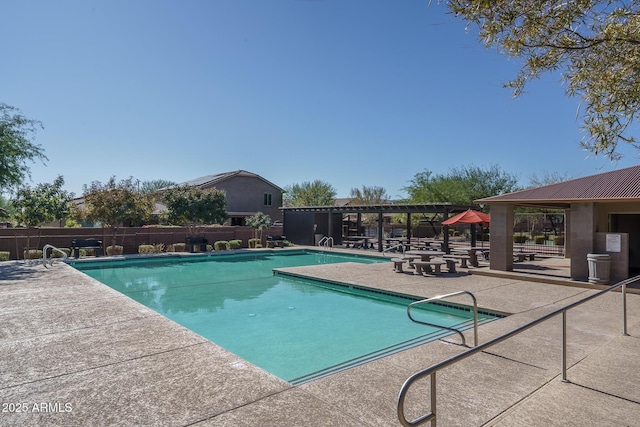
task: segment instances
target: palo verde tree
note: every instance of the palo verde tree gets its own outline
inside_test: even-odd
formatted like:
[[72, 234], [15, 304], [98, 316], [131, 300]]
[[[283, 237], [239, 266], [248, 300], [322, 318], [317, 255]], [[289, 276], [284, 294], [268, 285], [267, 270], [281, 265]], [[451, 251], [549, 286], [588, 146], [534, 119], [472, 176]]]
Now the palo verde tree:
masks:
[[43, 126], [41, 122], [27, 118], [21, 114], [20, 110], [0, 102], [0, 191], [18, 186], [30, 172], [26, 161], [47, 160], [42, 147], [33, 143], [36, 131]]
[[84, 208], [80, 210], [80, 219], [98, 222], [103, 226], [112, 230], [112, 241], [111, 246], [115, 248], [117, 231], [122, 226], [140, 225], [149, 219], [154, 207], [155, 198], [151, 195], [140, 192], [137, 188], [136, 180], [132, 177], [116, 182], [115, 177], [111, 177], [105, 184], [94, 180], [89, 186], [85, 185], [83, 188]]
[[58, 176], [53, 183], [45, 183], [39, 184], [32, 188], [29, 186], [22, 186], [18, 188], [14, 197], [11, 202], [14, 210], [14, 217], [17, 223], [27, 228], [27, 247], [31, 248], [31, 234], [33, 229], [44, 223], [51, 222], [63, 218], [68, 212], [70, 202], [73, 197], [73, 194], [63, 190], [64, 180], [62, 176]]
[[333, 186], [320, 180], [316, 180], [312, 182], [304, 182], [300, 184], [295, 184], [285, 187], [284, 201], [286, 205], [291, 207], [312, 206], [332, 206], [335, 202], [337, 192]]
[[[388, 203], [389, 198], [385, 188], [377, 186], [362, 186], [362, 188], [354, 188], [350, 189], [351, 205], [378, 205]], [[373, 225], [378, 220], [378, 215], [374, 214], [363, 214], [361, 217], [363, 223], [369, 226]]]
[[166, 218], [171, 224], [180, 225], [187, 227], [189, 235], [193, 236], [197, 234], [200, 228], [209, 224], [221, 224], [226, 218], [226, 198], [224, 192], [216, 189], [208, 189], [204, 190], [198, 187], [194, 186], [181, 185], [170, 188], [163, 193], [162, 200], [168, 210]]
[[254, 215], [245, 218], [246, 224], [254, 229], [254, 238], [262, 239], [262, 231], [267, 228], [271, 225], [271, 220], [270, 216], [262, 212], [259, 212]]
[[583, 0], [579, 1], [485, 0], [442, 0], [453, 14], [478, 27], [480, 40], [488, 47], [495, 46], [505, 55], [521, 59], [522, 65], [518, 75], [504, 86], [511, 88], [516, 96], [522, 94], [526, 83], [541, 76], [545, 72], [559, 71], [567, 95], [581, 98], [581, 111], [585, 136], [582, 142], [583, 148], [597, 155], [602, 154], [614, 161], [620, 158], [617, 148], [619, 141], [631, 143], [638, 148], [634, 137], [629, 134], [629, 126], [636, 119], [640, 109], [640, 5], [639, 1]]

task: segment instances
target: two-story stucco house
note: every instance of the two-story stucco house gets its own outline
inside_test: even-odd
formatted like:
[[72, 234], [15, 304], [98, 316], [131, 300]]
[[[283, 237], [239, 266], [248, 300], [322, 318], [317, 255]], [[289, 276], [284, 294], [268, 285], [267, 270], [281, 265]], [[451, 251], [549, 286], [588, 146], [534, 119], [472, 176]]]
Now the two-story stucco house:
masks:
[[205, 176], [181, 183], [179, 185], [197, 186], [203, 189], [215, 188], [225, 193], [227, 202], [227, 212], [228, 218], [227, 222], [231, 225], [244, 225], [244, 219], [261, 211], [270, 216], [272, 220], [282, 220], [281, 210], [283, 199], [283, 189], [258, 175], [244, 170], [234, 171]]

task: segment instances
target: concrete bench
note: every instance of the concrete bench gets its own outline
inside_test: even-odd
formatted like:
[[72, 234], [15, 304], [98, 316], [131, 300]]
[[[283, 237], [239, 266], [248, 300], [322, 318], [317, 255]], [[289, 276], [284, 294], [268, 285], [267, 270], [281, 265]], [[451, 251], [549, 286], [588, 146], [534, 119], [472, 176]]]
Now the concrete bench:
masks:
[[468, 264], [467, 263], [471, 258], [470, 256], [466, 255], [450, 254], [452, 255], [447, 255], [446, 259], [447, 258], [450, 259], [459, 260], [461, 264], [459, 265], [463, 268], [468, 268]]
[[519, 253], [515, 253], [513, 254], [514, 258], [514, 261], [524, 262], [527, 259], [534, 262], [536, 253], [530, 252], [521, 252]]
[[456, 263], [460, 262], [456, 259], [450, 257], [446, 257], [442, 259], [447, 263], [447, 268], [449, 273], [457, 273], [456, 267]]
[[403, 272], [403, 264], [408, 261], [406, 259], [398, 258], [391, 258], [391, 260], [394, 264], [394, 268], [392, 269], [396, 272], [401, 273]]
[[79, 258], [79, 253], [80, 249], [93, 249], [96, 257], [102, 255], [102, 241], [98, 240], [94, 238], [88, 239], [73, 239], [71, 245], [71, 249], [73, 252], [75, 258]]
[[431, 273], [433, 272], [437, 274], [441, 273], [441, 266], [447, 264], [447, 261], [414, 261], [412, 264], [414, 265], [417, 273], [421, 274], [424, 272]]

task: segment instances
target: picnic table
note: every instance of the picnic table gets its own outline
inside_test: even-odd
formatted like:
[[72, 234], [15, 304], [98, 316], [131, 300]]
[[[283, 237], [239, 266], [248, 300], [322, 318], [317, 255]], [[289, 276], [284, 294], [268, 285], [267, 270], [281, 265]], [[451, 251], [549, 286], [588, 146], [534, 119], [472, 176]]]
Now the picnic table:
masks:
[[404, 253], [407, 255], [416, 255], [420, 256], [420, 260], [423, 261], [431, 261], [431, 258], [438, 256], [442, 256], [446, 253], [442, 251], [420, 250], [411, 250]]
[[368, 249], [374, 245], [369, 241], [375, 237], [369, 236], [347, 236], [343, 238], [343, 244], [348, 248], [352, 244], [354, 249], [359, 247], [361, 248]]

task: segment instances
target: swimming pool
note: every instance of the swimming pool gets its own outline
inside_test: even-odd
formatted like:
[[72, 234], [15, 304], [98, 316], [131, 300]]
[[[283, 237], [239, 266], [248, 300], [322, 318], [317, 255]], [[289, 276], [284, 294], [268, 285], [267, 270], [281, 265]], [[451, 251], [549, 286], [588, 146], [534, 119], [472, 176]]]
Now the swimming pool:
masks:
[[[364, 263], [389, 262], [382, 258], [310, 251], [283, 251], [201, 257], [160, 258], [102, 262], [71, 263], [74, 267], [260, 367], [296, 385], [448, 334], [442, 330], [412, 323], [407, 318], [406, 307], [414, 298], [323, 281], [307, 280], [274, 273], [272, 268], [334, 263], [347, 261]], [[470, 322], [471, 312], [444, 306], [434, 306], [429, 310], [418, 310], [421, 320], [449, 326], [467, 326]], [[487, 321], [492, 317], [484, 314], [481, 321]]]

